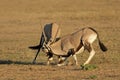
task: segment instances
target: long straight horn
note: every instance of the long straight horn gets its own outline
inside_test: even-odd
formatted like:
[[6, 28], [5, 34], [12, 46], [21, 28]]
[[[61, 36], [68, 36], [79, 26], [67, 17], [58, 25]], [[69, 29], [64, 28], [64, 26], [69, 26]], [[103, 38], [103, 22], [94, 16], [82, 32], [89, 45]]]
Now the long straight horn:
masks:
[[46, 43], [47, 40], [47, 37], [46, 37], [44, 29], [40, 23], [41, 27], [42, 33], [44, 37]]

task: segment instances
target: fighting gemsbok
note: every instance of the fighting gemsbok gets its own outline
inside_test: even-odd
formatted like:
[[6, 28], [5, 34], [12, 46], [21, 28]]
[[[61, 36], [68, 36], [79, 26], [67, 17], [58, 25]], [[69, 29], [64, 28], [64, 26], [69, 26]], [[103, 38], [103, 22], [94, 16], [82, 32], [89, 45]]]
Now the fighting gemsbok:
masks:
[[[41, 33], [40, 41], [39, 45], [35, 46], [31, 46], [28, 48], [33, 49], [37, 49], [38, 50], [35, 57], [33, 61], [34, 64], [39, 53], [43, 46], [43, 44], [47, 44], [50, 45], [50, 44], [55, 42], [56, 41], [60, 38], [61, 30], [57, 24], [55, 23], [49, 23], [51, 24], [46, 24], [42, 30], [42, 35]], [[52, 59], [53, 54], [50, 53], [50, 52], [45, 54], [49, 55], [48, 56], [48, 63], [49, 65], [49, 60]], [[42, 26], [41, 25], [41, 27], [42, 27]]]
[[88, 58], [84, 64], [82, 65], [85, 65], [89, 63], [95, 54], [94, 48], [93, 48], [92, 44], [97, 38], [98, 40], [98, 42], [101, 50], [105, 52], [106, 50], [107, 52], [107, 49], [101, 41], [99, 35], [97, 31], [90, 27], [85, 27], [87, 28], [83, 28], [73, 33], [62, 37], [57, 41], [49, 45], [48, 44], [44, 44], [44, 48], [46, 52], [49, 52], [55, 55], [60, 56], [62, 57], [61, 62], [60, 60], [58, 65], [61, 66], [64, 61], [70, 56], [72, 55], [73, 56], [76, 63], [77, 65], [78, 63], [77, 59], [76, 54], [79, 53], [83, 52], [84, 50], [88, 50], [88, 51], [90, 54]]

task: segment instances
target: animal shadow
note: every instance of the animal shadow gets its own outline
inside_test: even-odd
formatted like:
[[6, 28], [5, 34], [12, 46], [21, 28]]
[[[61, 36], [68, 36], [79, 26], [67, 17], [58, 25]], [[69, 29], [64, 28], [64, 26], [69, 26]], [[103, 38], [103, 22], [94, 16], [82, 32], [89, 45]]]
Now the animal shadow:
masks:
[[12, 64], [25, 65], [46, 65], [46, 63], [44, 62], [37, 63], [33, 64], [32, 62], [26, 62], [18, 61], [6, 60], [0, 60], [0, 64]]

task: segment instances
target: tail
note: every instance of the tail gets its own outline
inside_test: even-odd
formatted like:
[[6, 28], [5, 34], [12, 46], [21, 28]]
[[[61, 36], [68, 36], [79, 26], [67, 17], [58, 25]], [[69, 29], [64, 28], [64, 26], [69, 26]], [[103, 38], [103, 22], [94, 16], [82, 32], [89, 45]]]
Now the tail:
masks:
[[106, 46], [99, 40], [99, 45], [101, 50], [104, 52], [108, 50]]
[[101, 50], [104, 52], [108, 50], [106, 46], [102, 43], [99, 37], [99, 34], [97, 32], [98, 37], [97, 35], [99, 44]]
[[38, 45], [36, 46], [30, 46], [29, 48], [34, 50], [37, 49], [38, 49], [42, 46]]
[[101, 50], [104, 52], [108, 50], [107, 48], [100, 40], [98, 32], [94, 29], [90, 27], [88, 28], [92, 29], [97, 35], [99, 44]]

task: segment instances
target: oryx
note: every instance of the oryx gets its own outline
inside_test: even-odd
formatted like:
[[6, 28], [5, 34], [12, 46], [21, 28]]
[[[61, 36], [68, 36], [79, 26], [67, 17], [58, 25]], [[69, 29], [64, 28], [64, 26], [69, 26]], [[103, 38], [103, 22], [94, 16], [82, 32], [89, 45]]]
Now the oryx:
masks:
[[[39, 45], [35, 46], [28, 47], [31, 49], [38, 49], [38, 50], [35, 57], [33, 61], [34, 64], [35, 62], [37, 57], [40, 51], [40, 50], [43, 46], [43, 44], [48, 44], [49, 46], [52, 42], [53, 43], [60, 38], [61, 33], [61, 29], [59, 28], [58, 24], [54, 23], [49, 23], [51, 24], [46, 24], [43, 29], [42, 32], [40, 39], [40, 41]], [[53, 53], [52, 55], [49, 51], [49, 53], [47, 53], [48, 57], [48, 63], [49, 65], [49, 60], [52, 59]]]
[[100, 40], [99, 35], [97, 31], [90, 27], [85, 27], [87, 28], [83, 28], [73, 33], [62, 37], [57, 41], [53, 43], [50, 45], [44, 44], [44, 48], [47, 52], [51, 52], [53, 54], [58, 56], [62, 56], [64, 59], [60, 61], [58, 65], [59, 65], [59, 66], [63, 64], [60, 64], [64, 62], [62, 61], [64, 61], [71, 55], [73, 56], [76, 63], [77, 65], [78, 63], [77, 59], [76, 54], [79, 53], [83, 52], [85, 50], [89, 50], [87, 51], [91, 54], [90, 55], [87, 60], [83, 65], [85, 65], [89, 63], [95, 54], [94, 47], [93, 49], [92, 43], [97, 39], [98, 39], [99, 45], [101, 50], [103, 51], [107, 51], [107, 49], [104, 45]]

